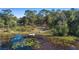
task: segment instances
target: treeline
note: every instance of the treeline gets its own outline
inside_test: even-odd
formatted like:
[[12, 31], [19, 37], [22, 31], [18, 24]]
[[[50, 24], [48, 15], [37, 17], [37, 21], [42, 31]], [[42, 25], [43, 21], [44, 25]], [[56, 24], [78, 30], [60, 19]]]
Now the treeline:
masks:
[[68, 35], [70, 35], [79, 36], [79, 10], [77, 9], [72, 8], [68, 10], [63, 10], [59, 9], [55, 10], [56, 9], [46, 10], [48, 9], [43, 9], [38, 12], [35, 10], [25, 10], [24, 16], [20, 18], [18, 18], [12, 14], [12, 10], [8, 9], [2, 10], [0, 13], [0, 28], [4, 27], [8, 27], [11, 28], [17, 26], [24, 26], [31, 25], [31, 26], [35, 25], [39, 26], [43, 26], [47, 28], [52, 30], [53, 35], [63, 36]]

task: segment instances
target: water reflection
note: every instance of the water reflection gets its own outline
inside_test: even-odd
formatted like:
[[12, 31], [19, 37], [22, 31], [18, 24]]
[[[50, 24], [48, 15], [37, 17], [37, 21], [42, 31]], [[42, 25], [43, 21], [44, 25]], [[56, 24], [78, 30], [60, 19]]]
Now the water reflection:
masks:
[[[4, 44], [1, 42], [0, 43], [0, 50], [32, 50], [32, 47], [30, 46], [22, 46], [24, 47], [20, 46], [15, 47], [17, 48], [12, 48], [12, 46], [14, 46], [18, 43], [20, 43], [24, 41], [25, 37], [22, 35], [17, 34], [16, 36], [15, 34], [15, 36], [11, 38], [9, 42]], [[26, 37], [26, 39], [27, 39], [27, 38]]]

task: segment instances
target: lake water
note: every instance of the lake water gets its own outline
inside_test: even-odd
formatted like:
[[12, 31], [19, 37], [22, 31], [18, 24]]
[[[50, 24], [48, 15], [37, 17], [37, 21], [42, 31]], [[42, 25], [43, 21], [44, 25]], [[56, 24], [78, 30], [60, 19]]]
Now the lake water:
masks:
[[[10, 39], [9, 43], [6, 45], [7, 44], [3, 44], [0, 46], [0, 50], [14, 50], [12, 47], [13, 46], [17, 44], [17, 41], [19, 43], [23, 42], [24, 38], [25, 40], [24, 36], [18, 34], [16, 35]], [[32, 50], [32, 47], [30, 46], [22, 46], [24, 47], [18, 46], [20, 47], [16, 47], [15, 50], [28, 50]], [[27, 38], [26, 37], [26, 39], [27, 39]]]

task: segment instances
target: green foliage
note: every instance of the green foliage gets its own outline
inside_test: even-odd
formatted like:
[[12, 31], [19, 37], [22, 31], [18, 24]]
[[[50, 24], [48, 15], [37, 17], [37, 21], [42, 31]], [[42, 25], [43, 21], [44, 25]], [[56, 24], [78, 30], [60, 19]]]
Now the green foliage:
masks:
[[55, 28], [55, 29], [52, 30], [54, 35], [63, 36], [68, 34], [68, 30], [67, 26], [63, 24], [64, 25], [59, 26], [61, 25], [57, 25]]
[[40, 48], [40, 46], [39, 42], [34, 39], [36, 38], [26, 38], [28, 39], [24, 39], [24, 41], [20, 42], [15, 43], [17, 44], [12, 45], [12, 48], [15, 49], [18, 47], [29, 46], [37, 48]]
[[63, 10], [57, 9], [59, 10], [53, 10], [55, 9], [51, 10], [43, 9], [38, 12], [35, 11], [37, 10], [25, 10], [24, 16], [20, 18], [17, 18], [17, 17], [13, 15], [12, 10], [8, 9], [3, 9], [5, 10], [0, 11], [0, 28], [4, 28], [8, 30], [11, 29], [13, 29], [13, 31], [22, 31], [20, 32], [25, 31], [30, 31], [31, 28], [27, 28], [26, 26], [31, 25], [32, 26], [36, 25], [38, 28], [38, 25], [42, 27], [45, 27], [45, 29], [53, 30], [51, 31], [53, 34], [54, 35], [62, 36], [69, 35], [79, 36], [79, 10], [77, 10], [73, 8], [69, 10]]
[[26, 44], [27, 46], [31, 46], [35, 44], [35, 42], [33, 38], [31, 40], [31, 38], [27, 40]]
[[34, 10], [35, 11], [30, 10], [26, 10], [24, 14], [25, 16], [26, 23], [31, 25], [32, 23], [32, 26], [37, 19], [36, 11]]
[[15, 26], [17, 27], [13, 28], [13, 30], [22, 32], [26, 31], [26, 28], [23, 26]]
[[12, 27], [16, 26], [17, 22], [17, 18], [13, 15], [11, 10], [9, 9], [5, 9], [1, 11], [0, 14], [0, 23], [5, 29], [5, 26], [9, 28]]

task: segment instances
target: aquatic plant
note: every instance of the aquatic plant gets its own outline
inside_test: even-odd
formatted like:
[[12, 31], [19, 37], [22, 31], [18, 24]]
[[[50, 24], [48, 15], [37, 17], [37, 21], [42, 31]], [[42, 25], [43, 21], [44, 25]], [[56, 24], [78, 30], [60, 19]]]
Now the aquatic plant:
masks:
[[26, 38], [21, 35], [18, 35], [18, 34], [12, 38], [10, 42], [11, 44], [11, 48], [14, 49], [25, 47], [32, 47], [30, 48], [35, 47], [39, 48], [40, 47], [39, 42], [34, 39], [36, 38], [30, 38], [26, 37]]

